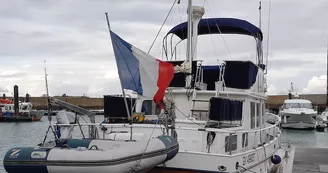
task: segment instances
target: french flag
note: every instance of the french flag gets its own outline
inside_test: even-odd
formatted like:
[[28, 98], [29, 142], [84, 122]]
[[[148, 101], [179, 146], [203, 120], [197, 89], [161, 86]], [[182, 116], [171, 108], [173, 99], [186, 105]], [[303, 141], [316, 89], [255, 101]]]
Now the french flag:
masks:
[[163, 99], [166, 89], [171, 82], [174, 76], [174, 68], [172, 64], [155, 59], [155, 58], [130, 44], [111, 31], [110, 32], [112, 42], [117, 65], [118, 69], [119, 77], [123, 88], [132, 90], [145, 97], [153, 98], [153, 101], [158, 105]]

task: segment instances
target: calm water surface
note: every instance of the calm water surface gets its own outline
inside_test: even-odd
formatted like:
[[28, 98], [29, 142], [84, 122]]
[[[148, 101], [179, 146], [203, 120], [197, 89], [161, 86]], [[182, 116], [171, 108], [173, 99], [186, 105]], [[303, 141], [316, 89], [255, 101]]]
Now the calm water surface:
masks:
[[[0, 131], [1, 135], [0, 142], [0, 173], [5, 173], [5, 171], [2, 164], [4, 155], [9, 149], [14, 147], [31, 146], [36, 146], [37, 144], [42, 142], [46, 132], [48, 126], [48, 122], [47, 117], [43, 117], [40, 122], [13, 123], [0, 123]], [[299, 147], [309, 147], [324, 148], [328, 148], [328, 132], [316, 132], [315, 130], [311, 131], [295, 130], [288, 130], [282, 129], [282, 144], [285, 144], [289, 143], [294, 146]], [[103, 121], [103, 116], [96, 116], [96, 121], [99, 122]], [[72, 137], [81, 137], [79, 132], [76, 132]], [[53, 136], [50, 132], [48, 135], [49, 139], [53, 139]], [[57, 121], [56, 120], [55, 116], [53, 116], [53, 122]]]

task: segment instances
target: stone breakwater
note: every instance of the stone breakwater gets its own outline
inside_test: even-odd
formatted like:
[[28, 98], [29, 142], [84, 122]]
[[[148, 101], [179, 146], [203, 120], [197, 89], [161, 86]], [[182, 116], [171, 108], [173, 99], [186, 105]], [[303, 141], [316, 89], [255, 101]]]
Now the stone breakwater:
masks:
[[[67, 102], [78, 106], [83, 108], [90, 109], [103, 109], [104, 107], [104, 103], [103, 98], [97, 98], [81, 97], [75, 96], [77, 97], [54, 97], [56, 98]], [[33, 105], [33, 108], [36, 109], [47, 109], [47, 98], [45, 97], [30, 97], [29, 100]], [[19, 99], [23, 101], [26, 98], [21, 97], [21, 98]], [[55, 107], [54, 105], [53, 109], [57, 109], [56, 105]], [[8, 99], [12, 99], [10, 98], [8, 97]]]

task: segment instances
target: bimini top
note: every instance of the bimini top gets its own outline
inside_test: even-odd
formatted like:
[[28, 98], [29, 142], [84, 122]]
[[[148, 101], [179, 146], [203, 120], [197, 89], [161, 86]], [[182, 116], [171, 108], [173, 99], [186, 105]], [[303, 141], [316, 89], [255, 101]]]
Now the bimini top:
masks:
[[[209, 18], [205, 19], [201, 19], [198, 26], [198, 35], [215, 34], [221, 33], [222, 34], [238, 34], [249, 35], [254, 37], [262, 41], [263, 39], [263, 35], [260, 29], [247, 21], [233, 18]], [[176, 35], [181, 39], [183, 40], [187, 38], [187, 32], [188, 24], [189, 23], [185, 22], [174, 27], [169, 31], [167, 35], [171, 33]]]

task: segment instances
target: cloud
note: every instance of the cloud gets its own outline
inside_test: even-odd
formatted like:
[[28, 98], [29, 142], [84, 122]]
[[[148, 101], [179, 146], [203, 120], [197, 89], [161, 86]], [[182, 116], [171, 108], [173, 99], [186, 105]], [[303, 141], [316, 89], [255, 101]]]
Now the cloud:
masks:
[[276, 87], [272, 84], [270, 84], [267, 89], [267, 95], [277, 95], [277, 91]]
[[[3, 25], [0, 29], [0, 57], [2, 61], [0, 65], [0, 92], [12, 93], [14, 85], [18, 85], [20, 94], [28, 93], [35, 97], [45, 93], [44, 69], [43, 61], [46, 60], [49, 80], [49, 88], [51, 95], [60, 95], [64, 93], [68, 95], [85, 95], [97, 97], [114, 92], [120, 92], [119, 81], [113, 52], [104, 13], [108, 11], [111, 29], [133, 45], [147, 52], [172, 4], [172, 1], [161, 1], [143, 0], [133, 1], [123, 0], [119, 1], [109, 0], [90, 1], [86, 0], [55, 1], [47, 0], [40, 1], [28, 0], [4, 1], [0, 7], [0, 21]], [[272, 1], [268, 75], [269, 93], [279, 93], [284, 92], [292, 80], [298, 88], [305, 88], [307, 92], [316, 92], [308, 79], [325, 74], [326, 50], [326, 32], [328, 26], [326, 20], [327, 16], [325, 12], [328, 7], [328, 0], [318, 0], [314, 3], [306, 0]], [[217, 59], [221, 60], [226, 59], [255, 59], [254, 41], [250, 36], [224, 35], [199, 36], [197, 59], [205, 59], [204, 64], [211, 63], [217, 63]], [[207, 0], [205, 4], [205, 17], [230, 17], [244, 19], [258, 26], [258, 1], [246, 1], [242, 0], [228, 1]], [[176, 5], [163, 28], [150, 53], [160, 59], [165, 59], [162, 47], [162, 39], [171, 27], [187, 20], [186, 11], [187, 1], [181, 1], [181, 5]], [[266, 46], [268, 19], [268, 1], [262, 1], [262, 28], [264, 35], [264, 51]], [[185, 59], [186, 39], [178, 47], [177, 51], [178, 59]], [[195, 5], [203, 5], [204, 1], [194, 1]]]
[[319, 76], [314, 76], [308, 81], [307, 86], [306, 88], [303, 88], [303, 93], [312, 93], [321, 94], [326, 93], [327, 79], [327, 75], [323, 75]]

